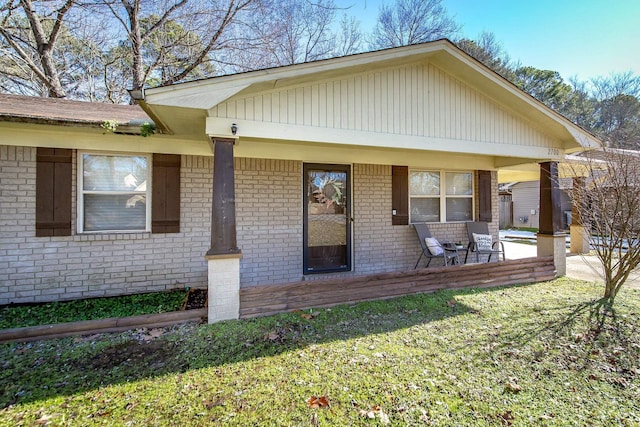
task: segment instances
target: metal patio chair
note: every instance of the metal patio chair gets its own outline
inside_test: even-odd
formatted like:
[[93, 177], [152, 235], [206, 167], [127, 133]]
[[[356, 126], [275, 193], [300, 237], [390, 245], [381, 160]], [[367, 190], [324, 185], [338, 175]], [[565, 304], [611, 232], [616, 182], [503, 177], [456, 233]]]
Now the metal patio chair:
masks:
[[[427, 260], [427, 264], [426, 267], [428, 267], [432, 259], [437, 258], [442, 259], [444, 266], [452, 265], [460, 263], [457, 250], [455, 244], [444, 242], [437, 242], [432, 236], [427, 225], [423, 223], [417, 223], [413, 225], [421, 245], [422, 251], [414, 267], [415, 270], [424, 256]], [[442, 249], [442, 253], [435, 254], [431, 251], [438, 246]], [[431, 250], [427, 243], [427, 239], [434, 239], [432, 241]]]
[[[477, 263], [480, 259], [480, 255], [488, 255], [487, 262], [490, 262], [493, 255], [497, 256], [500, 261], [500, 254], [502, 254], [503, 261], [506, 260], [503, 241], [492, 241], [488, 248], [478, 244], [478, 237], [489, 236], [492, 240], [488, 227], [488, 223], [484, 222], [466, 222], [469, 243], [465, 257], [465, 262], [466, 264], [469, 253], [474, 253]], [[474, 234], [476, 235], [474, 239]]]

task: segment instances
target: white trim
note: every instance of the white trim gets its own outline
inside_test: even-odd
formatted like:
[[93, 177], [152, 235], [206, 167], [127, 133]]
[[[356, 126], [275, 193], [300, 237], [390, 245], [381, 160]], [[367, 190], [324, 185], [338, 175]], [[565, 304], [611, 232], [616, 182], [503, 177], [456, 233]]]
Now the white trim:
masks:
[[[148, 153], [136, 153], [116, 152], [83, 150], [78, 150], [76, 155], [77, 159], [77, 192], [76, 190], [77, 213], [76, 222], [77, 234], [110, 234], [133, 233], [143, 233], [151, 231], [151, 215], [152, 193], [152, 155]], [[83, 188], [84, 163], [83, 158], [84, 154], [93, 155], [117, 157], [142, 157], [146, 158], [147, 164], [147, 169], [145, 197], [145, 230], [110, 230], [88, 231], [84, 231], [84, 194], [101, 194], [110, 195], [141, 194], [137, 192], [103, 191], [84, 191]]]
[[422, 150], [473, 155], [507, 156], [528, 159], [555, 159], [559, 161], [564, 158], [564, 151], [556, 147], [550, 147], [506, 144], [500, 142], [465, 140], [437, 137], [409, 135], [403, 135], [385, 132], [375, 132], [287, 124], [279, 123], [212, 117], [206, 117], [206, 135], [225, 135], [231, 121], [236, 122], [239, 128], [238, 133], [241, 143], [243, 138], [254, 138], [260, 140], [311, 142], [317, 143], [363, 147]]

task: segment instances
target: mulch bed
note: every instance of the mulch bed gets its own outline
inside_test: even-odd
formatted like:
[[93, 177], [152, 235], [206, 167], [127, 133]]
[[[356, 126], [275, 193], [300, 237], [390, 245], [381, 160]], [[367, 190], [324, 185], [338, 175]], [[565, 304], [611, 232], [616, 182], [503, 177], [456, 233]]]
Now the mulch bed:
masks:
[[207, 307], [208, 289], [197, 288], [193, 288], [188, 291], [187, 295], [186, 300], [183, 306], [183, 310], [199, 309]]

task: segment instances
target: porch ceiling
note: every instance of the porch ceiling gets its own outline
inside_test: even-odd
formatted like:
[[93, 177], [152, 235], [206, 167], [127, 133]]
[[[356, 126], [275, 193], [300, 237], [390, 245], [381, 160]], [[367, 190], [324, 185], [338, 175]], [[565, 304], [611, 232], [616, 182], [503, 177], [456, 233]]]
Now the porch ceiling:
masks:
[[[536, 181], [540, 179], [540, 167], [539, 163], [526, 163], [509, 166], [505, 166], [498, 169], [498, 183], [503, 184], [513, 182]], [[558, 163], [558, 178], [571, 178], [579, 176], [588, 176], [593, 165], [582, 164], [575, 156], [568, 156]]]

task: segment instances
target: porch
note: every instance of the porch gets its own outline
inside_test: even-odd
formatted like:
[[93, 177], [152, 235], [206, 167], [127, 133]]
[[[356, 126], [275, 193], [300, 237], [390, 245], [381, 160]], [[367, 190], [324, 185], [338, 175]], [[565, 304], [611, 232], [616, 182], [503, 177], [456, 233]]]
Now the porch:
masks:
[[553, 257], [548, 256], [505, 261], [494, 263], [469, 264], [452, 267], [443, 267], [377, 274], [347, 278], [304, 281], [292, 283], [245, 287], [240, 289], [240, 318], [250, 318], [303, 309], [325, 307], [371, 300], [381, 300], [411, 294], [431, 292], [444, 289], [479, 288], [493, 287], [516, 284], [527, 284], [555, 279], [557, 275]]

